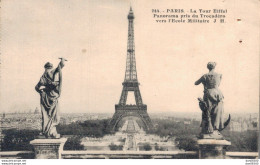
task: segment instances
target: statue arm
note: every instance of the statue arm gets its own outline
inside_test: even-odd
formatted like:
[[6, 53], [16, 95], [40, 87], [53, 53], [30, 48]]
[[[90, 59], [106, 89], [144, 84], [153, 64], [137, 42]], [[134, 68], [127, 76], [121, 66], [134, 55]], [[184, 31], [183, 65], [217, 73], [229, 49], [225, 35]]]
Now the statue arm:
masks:
[[203, 75], [200, 79], [195, 82], [195, 85], [198, 85], [203, 82], [204, 78], [204, 77]]
[[54, 74], [54, 75], [58, 72], [65, 66], [64, 62], [64, 58], [63, 60], [62, 58], [56, 69], [53, 70]]
[[[52, 84], [53, 85], [56, 87], [60, 85], [61, 83], [61, 79], [60, 81], [61, 76], [60, 78], [61, 70], [65, 65], [66, 64], [64, 64], [66, 60], [64, 58], [60, 58], [61, 60], [56, 69], [53, 70], [53, 75], [54, 75], [53, 79]], [[59, 73], [59, 77], [57, 79], [56, 75], [57, 77], [57, 73]]]
[[38, 93], [42, 93], [42, 90], [40, 89], [42, 85], [43, 87], [43, 82], [42, 77], [36, 86], [35, 85], [35, 89]]
[[64, 61], [66, 61], [62, 58], [57, 68], [61, 67], [59, 68], [61, 69], [65, 66]]
[[39, 83], [35, 86], [35, 90], [39, 93], [41, 92], [39, 88], [40, 88]]

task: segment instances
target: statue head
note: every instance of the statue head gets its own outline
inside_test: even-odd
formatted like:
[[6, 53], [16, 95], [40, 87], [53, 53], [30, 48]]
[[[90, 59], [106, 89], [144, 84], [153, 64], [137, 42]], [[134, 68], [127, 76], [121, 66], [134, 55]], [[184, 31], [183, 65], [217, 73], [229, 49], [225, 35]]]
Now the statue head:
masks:
[[209, 70], [215, 69], [216, 63], [217, 62], [208, 62], [207, 67]]
[[47, 62], [44, 66], [45, 69], [52, 69], [53, 66], [54, 65], [49, 62]]

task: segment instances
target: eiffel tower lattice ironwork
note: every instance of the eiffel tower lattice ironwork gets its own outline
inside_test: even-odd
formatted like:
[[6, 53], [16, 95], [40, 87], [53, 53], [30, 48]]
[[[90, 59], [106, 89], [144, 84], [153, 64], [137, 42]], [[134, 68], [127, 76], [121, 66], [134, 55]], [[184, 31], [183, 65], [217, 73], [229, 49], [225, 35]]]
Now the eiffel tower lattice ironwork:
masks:
[[[145, 130], [149, 130], [152, 126], [152, 123], [150, 118], [147, 112], [147, 105], [143, 104], [143, 103], [140, 91], [139, 86], [140, 85], [137, 78], [136, 64], [135, 55], [134, 34], [134, 15], [131, 7], [127, 18], [129, 22], [128, 27], [128, 33], [127, 54], [126, 66], [125, 77], [123, 84], [122, 82], [123, 88], [120, 99], [118, 104], [115, 105], [115, 112], [112, 119], [110, 123], [115, 131], [116, 130], [121, 126], [119, 124], [122, 119], [126, 117], [133, 116], [137, 117], [142, 120], [141, 124], [142, 126]], [[130, 91], [134, 92], [134, 95], [136, 104], [134, 105], [130, 105], [126, 104], [127, 100], [128, 92]]]

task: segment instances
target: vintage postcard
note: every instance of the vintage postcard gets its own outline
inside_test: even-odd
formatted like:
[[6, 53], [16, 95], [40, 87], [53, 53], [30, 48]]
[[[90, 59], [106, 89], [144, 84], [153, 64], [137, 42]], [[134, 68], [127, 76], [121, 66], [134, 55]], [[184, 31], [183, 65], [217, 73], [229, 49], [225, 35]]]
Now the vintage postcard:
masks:
[[200, 163], [199, 159], [221, 159], [223, 164], [227, 161], [242, 159], [240, 163], [250, 165], [258, 165], [259, 135], [259, 49], [260, 30], [259, 0], [251, 0], [112, 0], [1, 0], [0, 97], [0, 124], [1, 163], [7, 165], [14, 163], [21, 165], [30, 164], [30, 159], [62, 159], [83, 159], [81, 163], [87, 162], [87, 159], [160, 159], [183, 160], [194, 159]]

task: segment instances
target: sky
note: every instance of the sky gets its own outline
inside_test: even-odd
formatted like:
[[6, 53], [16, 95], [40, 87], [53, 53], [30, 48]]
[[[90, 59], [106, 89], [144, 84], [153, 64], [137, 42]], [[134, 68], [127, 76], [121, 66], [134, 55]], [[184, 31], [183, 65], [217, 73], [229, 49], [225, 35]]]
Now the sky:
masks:
[[[225, 1], [216, 0], [208, 1], [200, 0], [166, 1], [145, 0], [133, 1], [105, 0], [47, 0], [43, 1], [37, 0], [1, 0], [1, 76], [0, 83], [1, 89], [0, 93], [1, 107], [0, 112], [9, 112], [33, 110], [40, 107], [40, 97], [34, 88], [44, 71], [44, 63], [50, 62], [57, 66], [59, 62], [59, 56], [68, 59], [63, 70], [63, 82], [62, 93], [59, 101], [61, 113], [113, 113], [115, 104], [119, 102], [125, 72], [128, 24], [127, 16], [131, 4], [135, 17], [134, 23], [135, 35], [135, 50], [138, 79], [140, 83], [140, 89], [143, 101], [148, 107], [148, 112], [200, 112], [197, 99], [203, 96], [203, 85], [195, 86], [194, 82], [204, 74], [208, 72], [206, 66], [209, 61], [217, 62], [216, 72], [221, 73], [223, 78], [220, 86], [225, 98], [224, 103], [225, 113], [250, 112], [258, 112], [259, 108], [259, 17], [256, 1], [235, 0]], [[221, 8], [228, 9], [226, 24], [168, 24], [157, 23], [153, 17], [152, 9], [169, 9], [208, 9]], [[241, 10], [246, 8], [251, 10]], [[239, 17], [242, 21], [238, 22]]]

